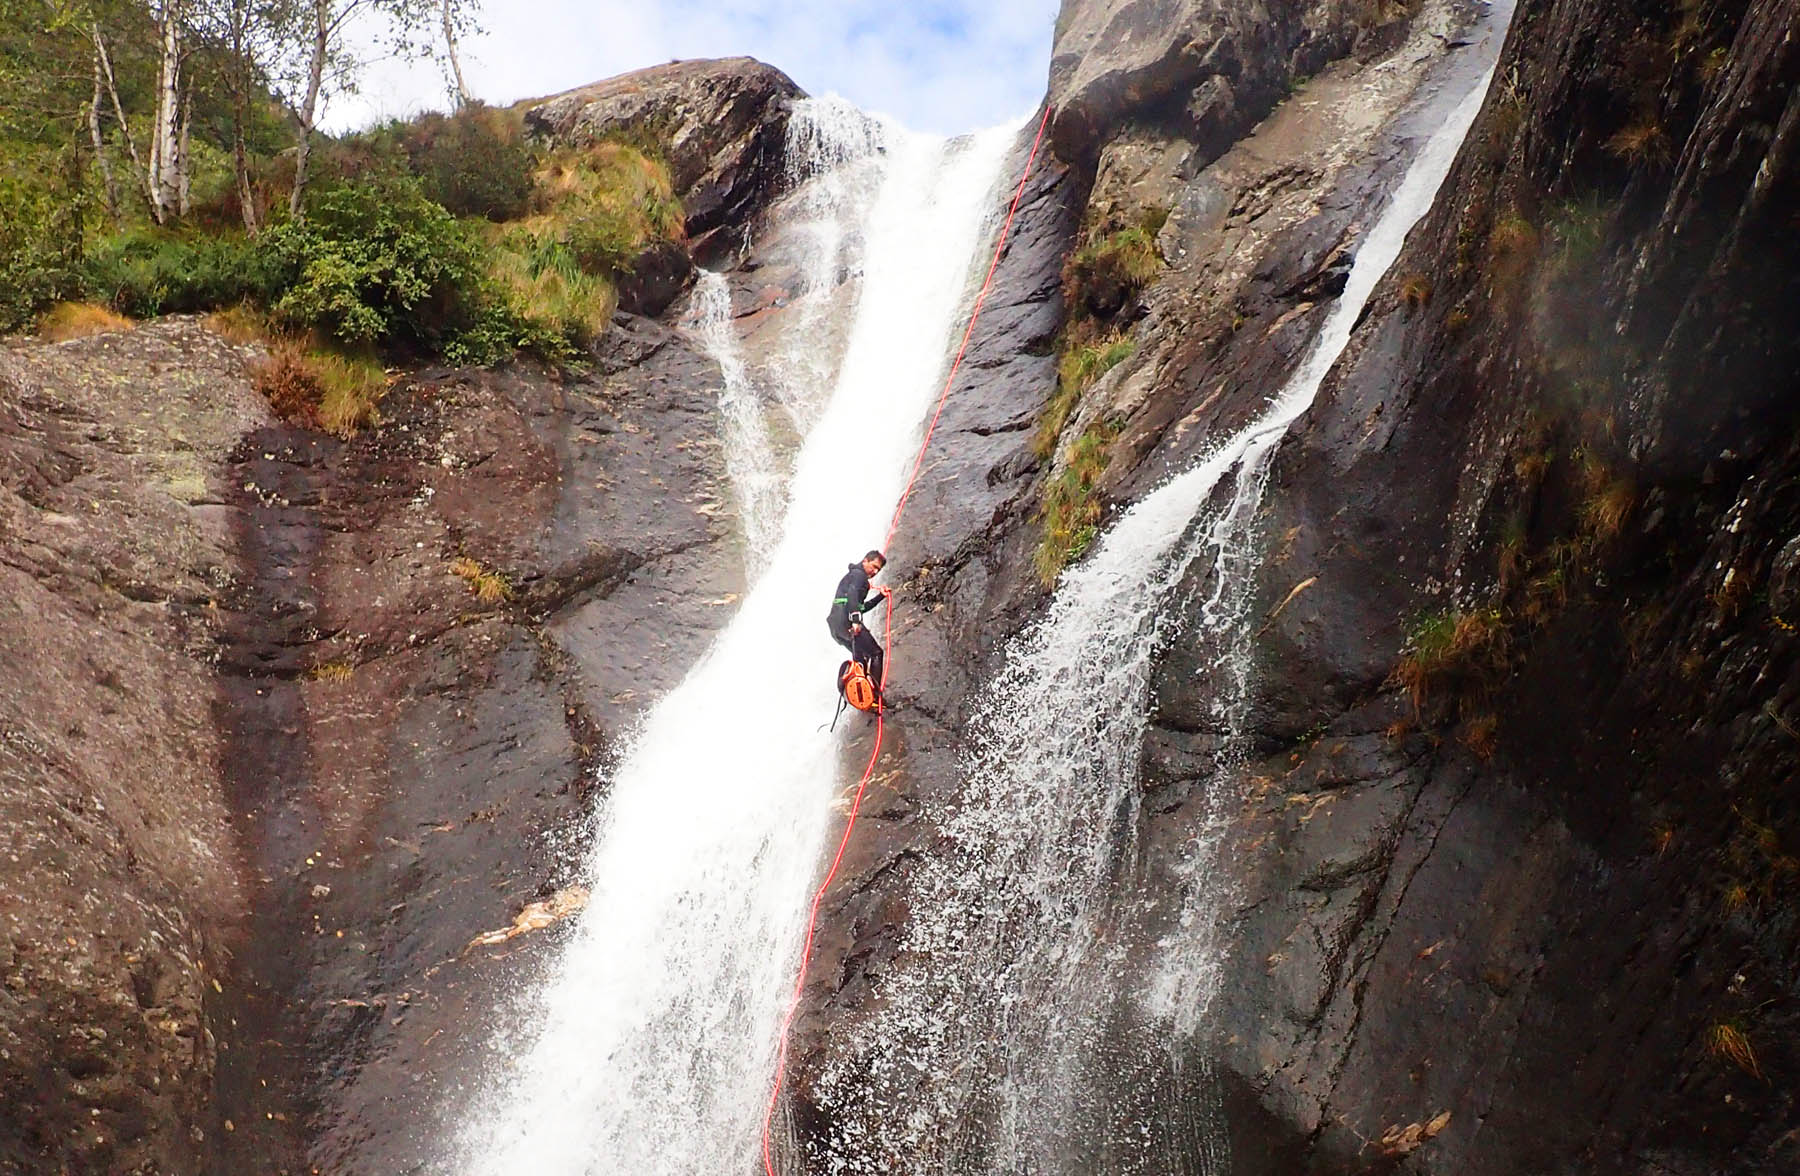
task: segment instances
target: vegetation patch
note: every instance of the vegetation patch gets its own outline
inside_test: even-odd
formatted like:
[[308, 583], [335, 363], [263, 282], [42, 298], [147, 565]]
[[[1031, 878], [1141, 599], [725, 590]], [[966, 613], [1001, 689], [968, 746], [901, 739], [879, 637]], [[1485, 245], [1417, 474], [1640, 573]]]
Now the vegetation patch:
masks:
[[1040, 514], [1042, 534], [1034, 556], [1034, 564], [1046, 588], [1054, 583], [1063, 568], [1086, 552], [1096, 534], [1101, 510], [1096, 487], [1110, 460], [1110, 445], [1119, 430], [1109, 422], [1092, 425], [1069, 447], [1062, 469], [1048, 484]]
[[1392, 674], [1392, 680], [1408, 694], [1416, 713], [1422, 714], [1428, 705], [1442, 698], [1455, 699], [1464, 706], [1507, 667], [1511, 641], [1506, 623], [1498, 608], [1482, 608], [1469, 611], [1447, 610], [1421, 616], [1411, 625], [1401, 658]]
[[378, 424], [378, 404], [387, 387], [386, 373], [378, 361], [369, 356], [353, 356], [286, 338], [270, 348], [269, 355], [252, 369], [252, 381], [278, 415], [291, 422], [320, 428], [346, 439], [363, 428]]
[[464, 581], [480, 603], [491, 605], [497, 605], [509, 601], [514, 594], [509, 580], [504, 574], [487, 568], [473, 558], [462, 556], [453, 561], [450, 567], [451, 573]]
[[46, 341], [57, 342], [128, 329], [133, 325], [133, 321], [105, 306], [88, 302], [65, 302], [56, 305], [46, 313], [39, 326], [38, 336]]
[[1135, 352], [1135, 344], [1127, 335], [1116, 333], [1085, 343], [1066, 345], [1059, 359], [1057, 387], [1044, 409], [1034, 441], [1034, 452], [1041, 458], [1048, 458], [1053, 454], [1062, 432], [1087, 389], [1109, 370], [1128, 359]]

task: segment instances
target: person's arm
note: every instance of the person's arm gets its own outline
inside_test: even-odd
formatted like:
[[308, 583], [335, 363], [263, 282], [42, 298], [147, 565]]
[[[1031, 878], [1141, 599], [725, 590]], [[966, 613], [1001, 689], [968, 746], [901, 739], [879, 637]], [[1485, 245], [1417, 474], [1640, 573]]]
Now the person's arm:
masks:
[[879, 588], [863, 602], [860, 612], [866, 613], [891, 596], [891, 590], [886, 588]]

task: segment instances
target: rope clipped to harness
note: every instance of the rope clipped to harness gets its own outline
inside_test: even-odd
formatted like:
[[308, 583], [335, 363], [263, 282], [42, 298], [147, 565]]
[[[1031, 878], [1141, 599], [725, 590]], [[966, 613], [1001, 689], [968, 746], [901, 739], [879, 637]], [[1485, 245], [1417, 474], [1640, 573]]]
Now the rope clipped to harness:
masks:
[[[771, 1135], [773, 1121], [784, 1083], [789, 1034], [805, 985], [815, 939], [820, 908], [845, 858], [863, 802], [882, 749], [885, 708], [879, 704], [893, 663], [892, 600], [884, 611], [883, 646], [888, 650], [879, 683], [870, 682], [866, 669], [853, 660], [845, 664], [862, 670], [862, 680], [871, 686], [871, 706], [856, 708], [874, 713], [876, 722], [873, 744], [854, 796], [836, 852], [812, 899], [798, 973], [778, 1038], [773, 1082], [762, 1126], [762, 1157], [766, 1176], [776, 1176]], [[1046, 105], [984, 279], [974, 299], [969, 319], [920, 445], [918, 454], [897, 504], [881, 551], [889, 548], [917, 478], [955, 377], [961, 366], [999, 264], [1051, 116], [1051, 108]], [[839, 687], [843, 702], [852, 704], [845, 668], [840, 670]]]

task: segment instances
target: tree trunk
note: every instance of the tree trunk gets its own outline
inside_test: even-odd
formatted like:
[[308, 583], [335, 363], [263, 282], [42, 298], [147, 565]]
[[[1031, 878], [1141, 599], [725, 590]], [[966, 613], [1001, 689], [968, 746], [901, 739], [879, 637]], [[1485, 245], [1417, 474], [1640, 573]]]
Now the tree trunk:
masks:
[[162, 51], [156, 102], [150, 166], [150, 186], [153, 215], [158, 224], [163, 224], [178, 211], [180, 199], [180, 110], [182, 94], [181, 71], [180, 15], [178, 0], [164, 0], [161, 10]]
[[254, 188], [250, 175], [246, 137], [248, 118], [248, 94], [254, 67], [249, 58], [251, 42], [250, 28], [251, 12], [249, 0], [232, 0], [229, 31], [230, 59], [226, 74], [232, 111], [232, 141], [234, 176], [244, 226], [248, 235], [255, 236], [260, 228]]
[[175, 170], [179, 214], [184, 218], [191, 212], [191, 173], [190, 138], [192, 111], [192, 92], [191, 85], [184, 90], [177, 143], [178, 147]]
[[106, 154], [101, 124], [100, 108], [104, 95], [103, 77], [99, 56], [96, 52], [93, 64], [93, 93], [87, 110], [89, 130], [96, 161], [102, 175], [104, 196], [108, 217], [116, 232], [120, 225], [120, 214], [116, 179], [109, 160]]
[[101, 68], [114, 112], [119, 124], [121, 135], [129, 156], [136, 179], [150, 207], [154, 211], [155, 203], [150, 184], [150, 177], [140, 157], [120, 100], [111, 61], [97, 23], [92, 28], [97, 60]]
[[458, 108], [466, 107], [473, 100], [462, 71], [459, 58], [453, 13], [455, 0], [441, 0], [442, 21], [448, 57], [454, 80]]
[[296, 115], [299, 133], [296, 154], [294, 183], [290, 198], [290, 214], [297, 219], [304, 216], [304, 188], [306, 183], [312, 136], [332, 32], [331, 0], [314, 0], [314, 36], [309, 65], [307, 88], [301, 107]]

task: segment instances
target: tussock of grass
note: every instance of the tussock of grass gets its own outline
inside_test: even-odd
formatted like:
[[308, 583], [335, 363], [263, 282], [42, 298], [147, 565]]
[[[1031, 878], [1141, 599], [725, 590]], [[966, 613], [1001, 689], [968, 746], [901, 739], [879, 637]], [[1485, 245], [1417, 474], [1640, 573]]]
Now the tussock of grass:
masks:
[[1063, 568], [1086, 552], [1096, 534], [1101, 510], [1095, 488], [1110, 459], [1109, 448], [1118, 431], [1108, 423], [1092, 426], [1070, 447], [1063, 468], [1048, 486], [1040, 513], [1043, 531], [1033, 562], [1045, 586], [1052, 585]]
[[253, 381], [278, 415], [289, 421], [318, 427], [346, 439], [361, 429], [378, 423], [377, 407], [387, 385], [385, 372], [376, 360], [345, 355], [288, 339], [272, 345], [268, 358], [252, 369]]
[[505, 575], [487, 568], [474, 559], [464, 556], [453, 561], [450, 568], [452, 574], [465, 581], [480, 603], [492, 605], [503, 603], [512, 598], [512, 588]]
[[58, 342], [128, 329], [134, 325], [132, 320], [103, 305], [85, 302], [64, 302], [58, 304], [45, 314], [40, 324], [38, 337], [51, 342]]
[[1066, 345], [1058, 363], [1058, 380], [1056, 388], [1044, 409], [1034, 441], [1034, 452], [1041, 458], [1048, 458], [1054, 451], [1063, 430], [1087, 389], [1102, 376], [1134, 353], [1135, 343], [1124, 334], [1112, 334], [1091, 342]]
[[350, 680], [354, 673], [354, 668], [350, 663], [342, 661], [331, 661], [314, 666], [307, 674], [311, 680], [332, 684], [339, 684]]
[[1705, 1032], [1706, 1049], [1711, 1056], [1731, 1063], [1759, 1080], [1763, 1078], [1758, 1059], [1746, 1035], [1741, 1028], [1727, 1021], [1711, 1025]]
[[1479, 680], [1502, 667], [1510, 646], [1510, 634], [1498, 609], [1487, 608], [1470, 611], [1446, 611], [1422, 617], [1412, 626], [1403, 654], [1392, 675], [1392, 680], [1407, 692], [1417, 712], [1440, 690], [1471, 680]]
[[525, 317], [556, 332], [581, 349], [587, 347], [603, 333], [617, 304], [616, 292], [609, 278], [583, 271], [566, 245], [552, 236], [536, 236], [528, 230], [515, 230], [497, 235], [494, 253], [494, 275], [511, 301]]
[[241, 304], [208, 314], [203, 321], [212, 330], [231, 343], [241, 346], [267, 343], [271, 334], [266, 318], [252, 307]]
[[1645, 114], [1614, 133], [1605, 143], [1606, 152], [1630, 166], [1659, 166], [1669, 162], [1671, 155], [1669, 140], [1659, 120], [1652, 114]]
[[1500, 217], [1495, 223], [1489, 237], [1490, 254], [1496, 259], [1528, 259], [1537, 252], [1538, 236], [1532, 224], [1516, 212], [1510, 212]]
[[1421, 309], [1429, 302], [1432, 291], [1432, 285], [1429, 277], [1421, 273], [1413, 272], [1403, 276], [1398, 290], [1403, 303], [1410, 309]]

